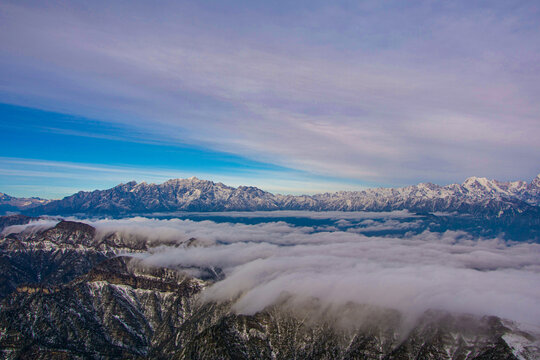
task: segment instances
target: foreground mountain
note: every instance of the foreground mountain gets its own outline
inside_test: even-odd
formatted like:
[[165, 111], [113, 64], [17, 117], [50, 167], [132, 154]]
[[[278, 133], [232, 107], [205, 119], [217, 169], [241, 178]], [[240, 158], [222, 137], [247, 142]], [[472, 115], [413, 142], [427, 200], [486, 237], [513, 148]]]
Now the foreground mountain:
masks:
[[[161, 244], [145, 242], [143, 238], [124, 239], [117, 233], [98, 234], [92, 226], [76, 222], [62, 221], [50, 229], [11, 234], [0, 240], [2, 263], [13, 268], [10, 275], [12, 291], [4, 291], [0, 309], [0, 354], [7, 359], [89, 358], [222, 359], [485, 359], [539, 359], [538, 335], [520, 329], [519, 325], [494, 317], [479, 317], [429, 310], [406, 326], [404, 317], [395, 310], [368, 307], [357, 304], [347, 304], [336, 312], [325, 309], [314, 299], [300, 309], [288, 306], [287, 299], [254, 315], [239, 315], [232, 312], [230, 303], [201, 302], [198, 297], [202, 290], [220, 277], [218, 269], [212, 269], [217, 277], [194, 278], [178, 269], [148, 267], [132, 256], [117, 257], [118, 253], [146, 251]], [[197, 239], [191, 239], [180, 246], [197, 246]]]
[[[95, 233], [95, 229], [85, 224], [63, 221], [51, 229], [36, 233], [7, 234], [0, 243], [0, 289], [0, 299], [14, 291], [17, 286], [23, 283], [39, 283], [53, 285], [65, 283], [87, 272], [96, 265], [110, 257], [113, 253], [111, 248], [97, 244], [93, 244]], [[27, 219], [19, 218], [20, 222], [24, 223]], [[12, 218], [12, 222], [17, 220]]]
[[37, 197], [25, 198], [21, 198], [13, 197], [4, 193], [0, 193], [0, 214], [4, 214], [8, 212], [16, 212], [28, 209], [49, 203], [51, 200], [42, 199]]
[[250, 211], [254, 210], [373, 211], [407, 210], [415, 212], [457, 212], [483, 216], [499, 217], [527, 213], [537, 217], [540, 213], [540, 174], [530, 184], [523, 181], [505, 182], [472, 177], [468, 179], [462, 184], [454, 184], [443, 186], [427, 183], [400, 188], [380, 188], [361, 191], [329, 193], [307, 196], [277, 195], [252, 187], [241, 186], [237, 188], [195, 178], [170, 180], [161, 184], [152, 184], [131, 182], [119, 185], [110, 189], [87, 192], [82, 191], [73, 195], [27, 210], [26, 214], [74, 215], [74, 214], [119, 216], [160, 212], [191, 211]]

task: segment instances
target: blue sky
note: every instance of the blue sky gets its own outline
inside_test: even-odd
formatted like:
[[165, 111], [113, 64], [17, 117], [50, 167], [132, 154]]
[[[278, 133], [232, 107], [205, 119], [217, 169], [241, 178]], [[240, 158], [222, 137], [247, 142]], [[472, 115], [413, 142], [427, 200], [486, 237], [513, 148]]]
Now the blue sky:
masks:
[[[0, 126], [4, 139], [1, 144], [2, 152], [0, 159], [0, 185], [6, 193], [21, 196], [39, 194], [44, 197], [57, 198], [85, 189], [106, 188], [131, 179], [137, 181], [162, 182], [172, 178], [198, 176], [238, 186], [247, 178], [277, 192], [288, 192], [310, 181], [317, 187], [312, 191], [327, 191], [340, 180], [327, 177], [314, 179], [310, 174], [271, 164], [258, 162], [233, 154], [215, 151], [190, 144], [153, 139], [145, 133], [136, 133], [123, 126], [57, 113], [0, 103], [0, 111], [3, 121]], [[354, 184], [338, 184], [355, 188]], [[282, 184], [272, 184], [274, 178]]]
[[130, 180], [160, 182], [170, 178], [195, 176], [234, 185], [254, 185], [274, 192], [295, 193], [358, 189], [367, 186], [395, 186], [427, 181], [443, 184], [461, 181], [473, 175], [505, 180], [533, 178], [540, 170], [540, 4], [536, 1], [442, 2], [423, 1], [279, 2], [238, 1], [224, 2], [104, 2], [57, 2], [3, 1], [0, 5], [0, 126], [3, 136], [0, 158], [0, 191], [17, 196], [61, 197], [82, 189], [106, 188]]

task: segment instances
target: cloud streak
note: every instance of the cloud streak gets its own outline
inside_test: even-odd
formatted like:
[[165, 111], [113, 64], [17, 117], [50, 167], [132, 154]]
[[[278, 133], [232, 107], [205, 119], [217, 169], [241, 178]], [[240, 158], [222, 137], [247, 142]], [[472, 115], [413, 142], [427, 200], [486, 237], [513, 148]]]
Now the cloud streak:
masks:
[[[0, 89], [3, 100], [106, 119], [148, 131], [153, 138], [202, 145], [218, 150], [246, 155], [257, 160], [324, 175], [394, 184], [430, 181], [439, 183], [460, 181], [472, 174], [502, 179], [536, 176], [540, 150], [537, 140], [540, 133], [538, 121], [538, 57], [538, 10], [532, 3], [511, 9], [495, 1], [489, 9], [462, 4], [441, 8], [425, 4], [403, 7], [396, 4], [382, 8], [375, 1], [354, 5], [288, 6], [285, 13], [278, 11], [279, 6], [262, 9], [232, 3], [228, 9], [212, 10], [204, 6], [167, 3], [158, 9], [139, 3], [127, 9], [97, 2], [86, 8], [8, 3], [2, 4], [2, 71], [11, 74]], [[52, 81], [57, 85], [52, 89], [47, 85]]]
[[[0, 181], [2, 191], [13, 196], [39, 196], [45, 198], [61, 198], [80, 191], [91, 191], [97, 188], [106, 189], [131, 180], [161, 183], [173, 178], [187, 178], [193, 176], [192, 172], [170, 168], [151, 166], [115, 166], [99, 164], [90, 164], [60, 161], [0, 157], [0, 175], [5, 175]], [[198, 172], [198, 176], [233, 186], [243, 186], [248, 177], [263, 189], [275, 193], [288, 193], [299, 194], [328, 192], [336, 188], [352, 190], [357, 190], [363, 187], [334, 179], [326, 180], [316, 180], [301, 173], [293, 171], [289, 172], [286, 176], [276, 170], [253, 170], [246, 169], [229, 173], [223, 172], [222, 174]], [[18, 180], [14, 184], [8, 177], [13, 177]], [[309, 189], [303, 185], [309, 182]]]
[[5, 228], [0, 232], [0, 235], [5, 236], [12, 234], [16, 234], [24, 232], [30, 234], [35, 234], [46, 230], [51, 228], [55, 226], [59, 221], [58, 219], [52, 219], [46, 218], [48, 219], [40, 219], [36, 221], [32, 221], [26, 224], [20, 225], [12, 225]]

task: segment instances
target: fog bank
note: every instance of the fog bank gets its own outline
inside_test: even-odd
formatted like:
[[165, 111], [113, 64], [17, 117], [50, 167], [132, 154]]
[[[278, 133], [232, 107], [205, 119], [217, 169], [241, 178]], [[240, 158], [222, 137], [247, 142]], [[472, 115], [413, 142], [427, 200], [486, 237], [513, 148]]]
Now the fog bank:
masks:
[[[160, 247], [143, 256], [145, 263], [156, 266], [178, 267], [221, 268], [227, 276], [205, 290], [203, 298], [209, 301], [234, 300], [234, 310], [243, 314], [253, 314], [276, 302], [285, 294], [301, 301], [314, 297], [320, 299], [323, 304], [342, 304], [350, 302], [393, 308], [414, 316], [428, 309], [440, 309], [454, 312], [493, 315], [540, 326], [540, 244], [509, 243], [499, 239], [479, 239], [461, 231], [449, 231], [442, 233], [424, 232], [399, 238], [367, 236], [349, 231], [318, 231], [310, 227], [295, 227], [283, 222], [277, 222], [252, 225], [183, 220], [156, 220], [136, 218], [121, 220], [106, 220], [90, 223], [101, 231], [116, 229], [135, 231], [148, 236], [171, 239], [175, 237], [181, 242], [189, 238], [197, 238], [203, 246], [191, 247]], [[384, 226], [404, 226], [389, 219]]]
[[[406, 233], [401, 236], [369, 236], [350, 230], [342, 231], [335, 227], [319, 228], [307, 226], [296, 226], [280, 221], [251, 224], [173, 219], [162, 220], [137, 217], [117, 220], [83, 220], [97, 229], [97, 236], [103, 236], [112, 232], [145, 239], [154, 244], [161, 242], [185, 244], [195, 237], [197, 246], [157, 246], [147, 253], [136, 255], [149, 265], [176, 268], [220, 268], [225, 275], [224, 279], [216, 282], [203, 292], [202, 297], [205, 301], [234, 301], [233, 309], [238, 313], [253, 314], [287, 296], [298, 302], [316, 298], [324, 305], [340, 305], [351, 302], [395, 309], [413, 317], [429, 309], [439, 309], [455, 312], [482, 315], [494, 315], [540, 327], [540, 244], [506, 242], [501, 239], [477, 238], [463, 231]], [[343, 219], [338, 221], [357, 221], [368, 227], [402, 228], [415, 225], [415, 218], [408, 222], [400, 222], [388, 215], [380, 221], [361, 217]], [[20, 226], [14, 230], [43, 228], [55, 224], [50, 220]], [[395, 214], [399, 219], [404, 214]]]

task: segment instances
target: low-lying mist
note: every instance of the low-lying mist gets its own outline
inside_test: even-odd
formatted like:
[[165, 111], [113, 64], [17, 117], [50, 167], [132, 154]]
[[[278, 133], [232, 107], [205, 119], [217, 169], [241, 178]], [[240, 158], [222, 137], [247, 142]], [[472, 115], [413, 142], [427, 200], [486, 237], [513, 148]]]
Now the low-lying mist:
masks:
[[[435, 309], [480, 315], [494, 315], [540, 327], [540, 244], [511, 242], [496, 238], [479, 238], [463, 231], [447, 231], [438, 233], [429, 231], [405, 233], [401, 236], [367, 236], [353, 229], [341, 230], [338, 225], [321, 228], [293, 225], [280, 221], [250, 224], [172, 219], [163, 220], [140, 218], [84, 221], [97, 229], [97, 237], [116, 232], [129, 236], [144, 237], [155, 243], [163, 242], [183, 244], [195, 237], [195, 246], [158, 246], [146, 253], [136, 255], [147, 265], [177, 268], [220, 268], [226, 276], [204, 290], [201, 298], [206, 301], [234, 301], [233, 310], [243, 314], [253, 314], [279, 301], [286, 296], [299, 303], [315, 298], [329, 306], [339, 306], [350, 302], [396, 309], [409, 316], [416, 316], [429, 309]], [[338, 221], [355, 221], [363, 226], [394, 227], [417, 226], [414, 219], [406, 223], [395, 220], [404, 216], [398, 212], [395, 219], [390, 215], [376, 220], [363, 217], [349, 217]]]

